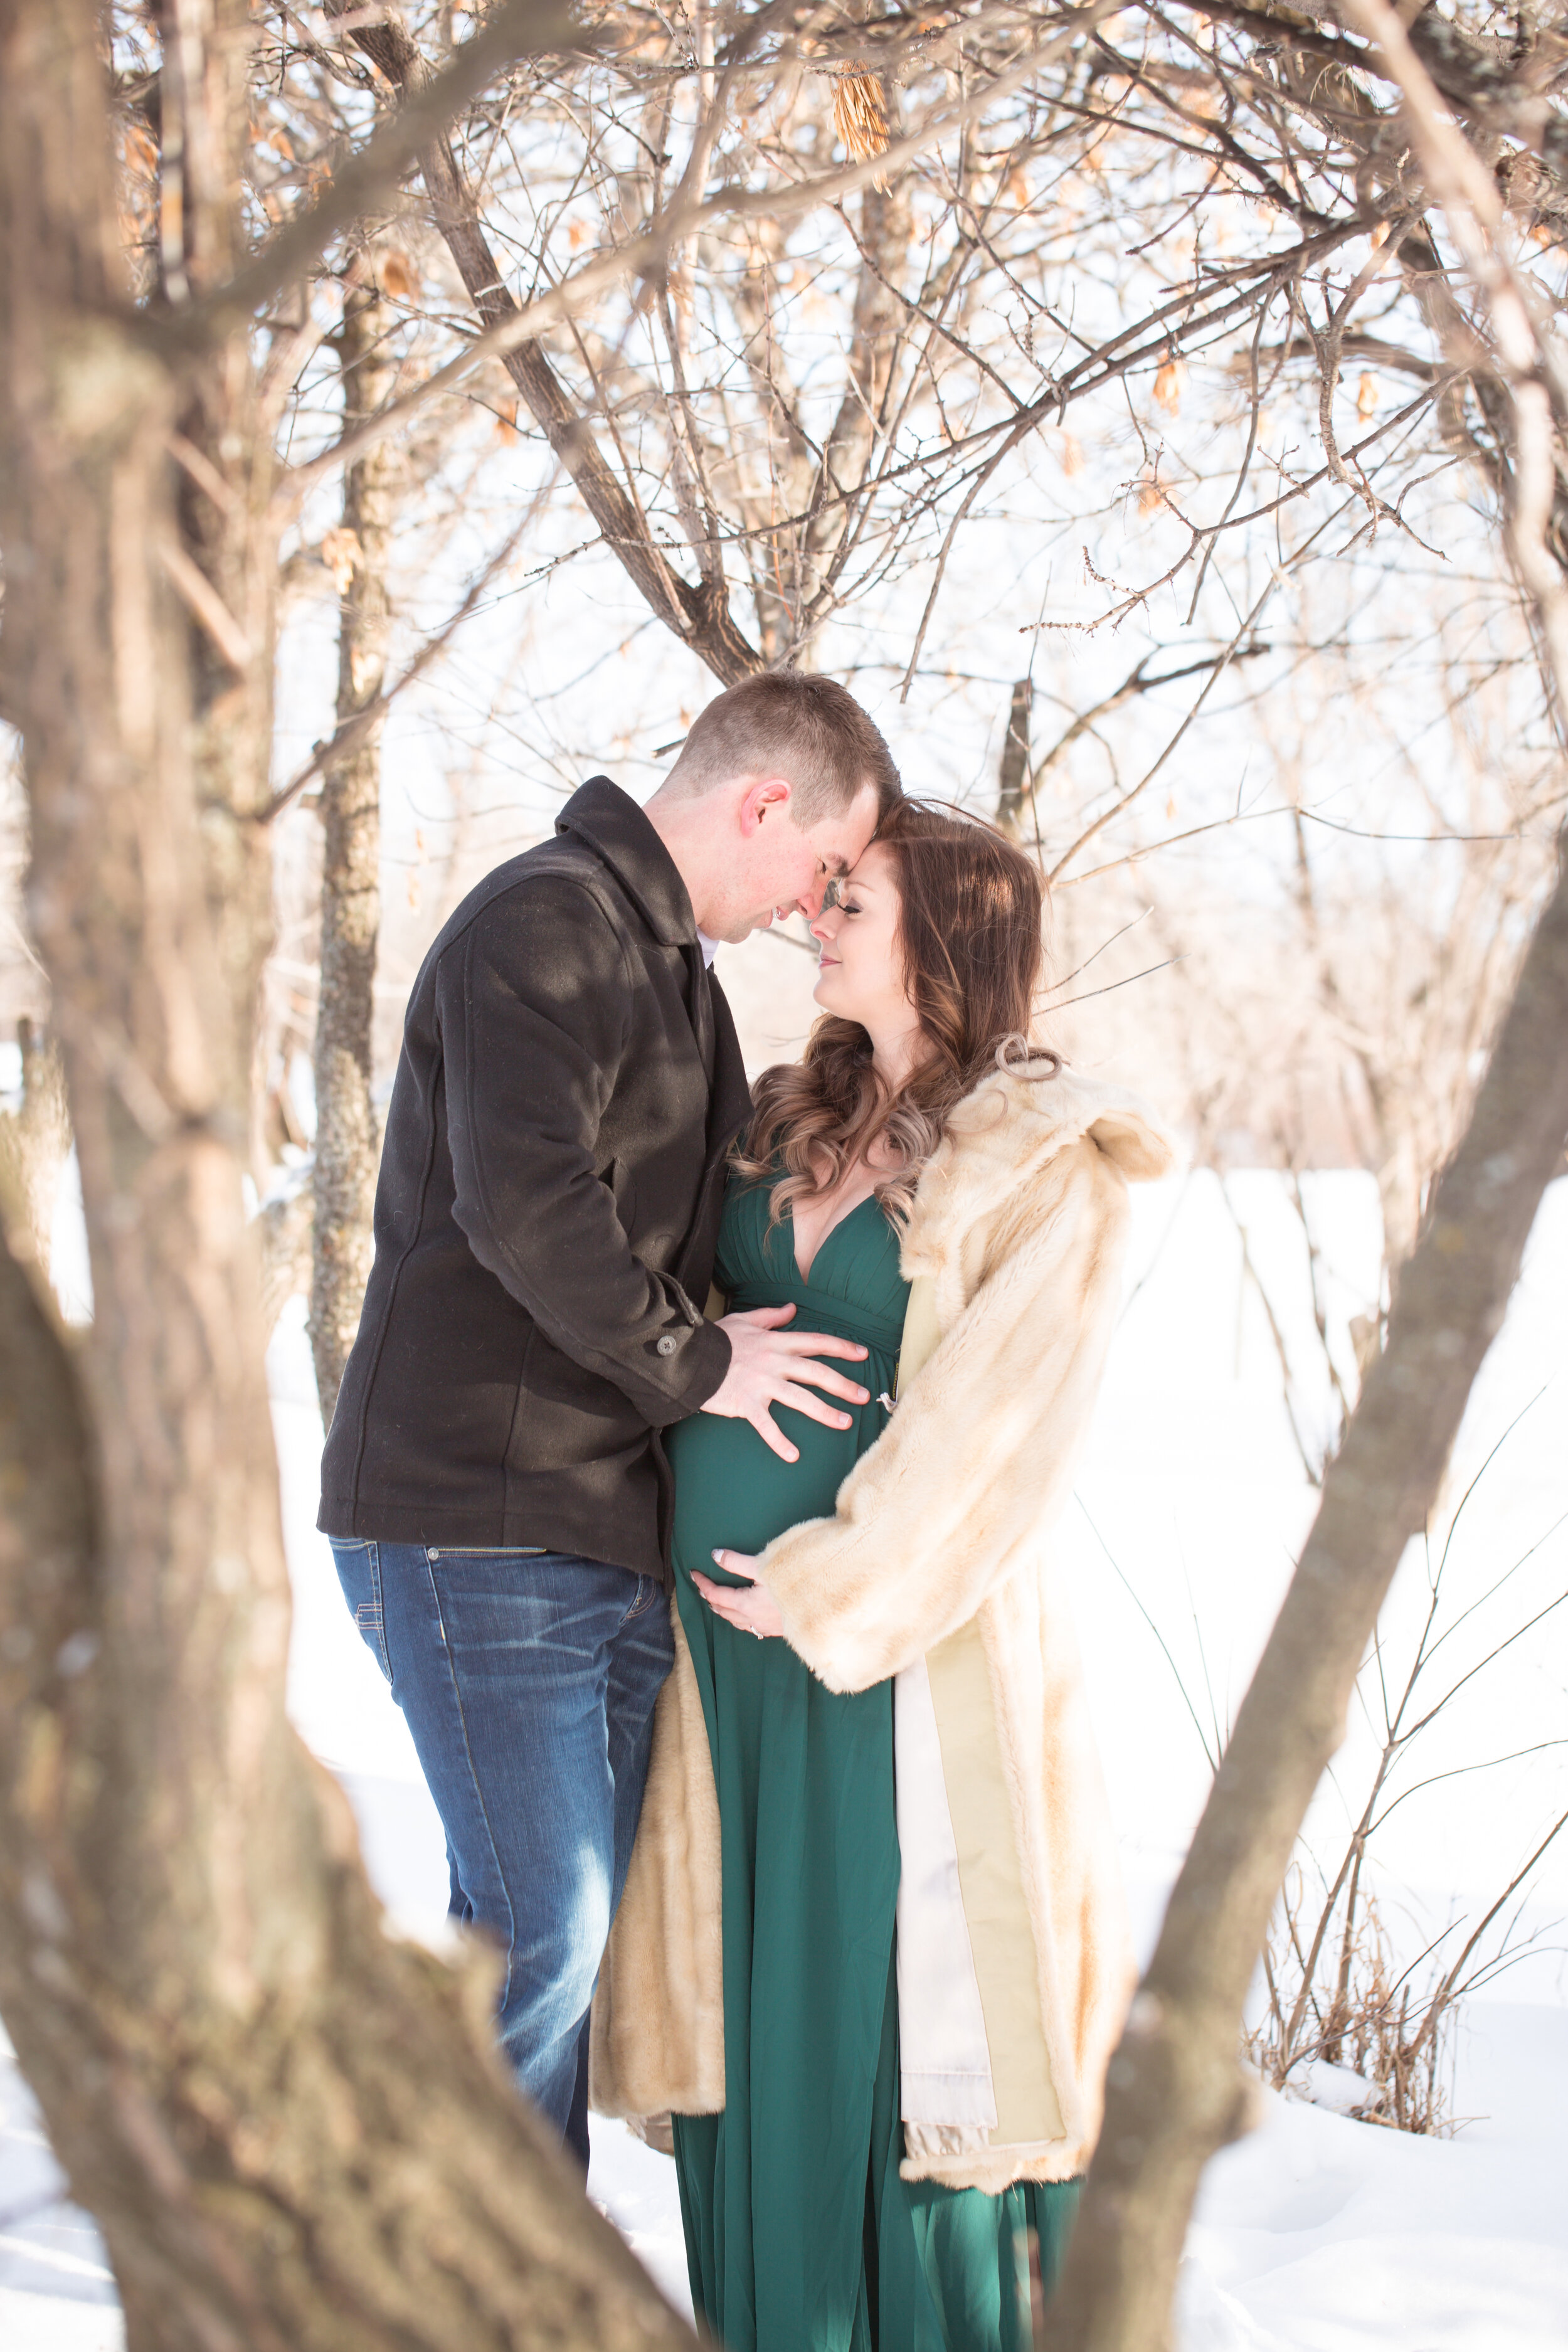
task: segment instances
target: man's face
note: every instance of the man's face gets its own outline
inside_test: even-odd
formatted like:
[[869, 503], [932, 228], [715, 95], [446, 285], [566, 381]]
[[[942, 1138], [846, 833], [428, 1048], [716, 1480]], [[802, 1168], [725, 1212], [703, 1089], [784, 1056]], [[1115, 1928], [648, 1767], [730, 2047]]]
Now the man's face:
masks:
[[879, 813], [875, 787], [868, 782], [848, 809], [805, 830], [794, 824], [788, 786], [777, 779], [751, 780], [738, 811], [741, 838], [731, 887], [726, 894], [722, 929], [715, 936], [735, 944], [753, 931], [798, 910], [810, 921], [820, 911], [828, 883], [854, 867], [875, 833]]

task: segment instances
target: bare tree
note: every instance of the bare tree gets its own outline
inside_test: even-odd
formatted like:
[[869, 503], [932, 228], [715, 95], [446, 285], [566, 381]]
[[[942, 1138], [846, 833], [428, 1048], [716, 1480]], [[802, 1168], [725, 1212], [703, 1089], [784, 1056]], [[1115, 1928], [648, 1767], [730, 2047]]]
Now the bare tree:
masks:
[[[1496, 1041], [1464, 1136], [1442, 1176], [1390, 1313], [1385, 1350], [1371, 1370], [1339, 1455], [1325, 1474], [1321, 1508], [1215, 1781], [1109, 2078], [1106, 2119], [1056, 2310], [1064, 2344], [1153, 2351], [1167, 2341], [1171, 2297], [1197, 2179], [1211, 2152], [1246, 2127], [1247, 2098], [1235, 2054], [1242, 2005], [1289, 1853], [1315, 1786], [1342, 1735], [1352, 1680], [1401, 1554], [1431, 1509], [1476, 1372], [1501, 1320], [1542, 1190], [1561, 1167], [1568, 1131], [1568, 858], [1563, 859]], [[1550, 543], [1558, 486], [1555, 450], [1568, 414], [1561, 367], [1500, 242], [1502, 204], [1384, 0], [1354, 0], [1355, 21], [1374, 37], [1405, 95], [1403, 125], [1472, 273], [1494, 332], [1499, 374], [1511, 405], [1509, 550], [1532, 605], [1554, 689], [1568, 688], [1568, 589]]]
[[[505, 352], [504, 363], [522, 399], [571, 474], [592, 518], [659, 618], [689, 642], [722, 679], [731, 683], [758, 667], [757, 658], [732, 625], [721, 574], [694, 588], [673, 569], [599, 448], [596, 439], [561, 385], [547, 352], [537, 339], [516, 341]], [[511, 322], [519, 312], [485, 236], [476, 203], [448, 139], [443, 134], [425, 146], [419, 163], [435, 216], [481, 320], [491, 326]], [[353, 37], [395, 89], [411, 92], [423, 87], [426, 71], [417, 48], [400, 22], [356, 26]], [[354, 16], [350, 0], [327, 0], [328, 16]]]
[[[5, 706], [21, 724], [33, 824], [32, 907], [65, 1054], [91, 1242], [96, 1317], [79, 1363], [8, 1252], [1, 1256], [0, 1776], [0, 2003], [72, 2187], [104, 2229], [133, 2347], [670, 2344], [689, 2340], [504, 2083], [489, 2044], [489, 1966], [478, 1957], [456, 1970], [386, 1937], [357, 1861], [345, 1802], [289, 1729], [282, 1705], [288, 1606], [260, 1351], [254, 1262], [242, 1205], [258, 929], [247, 876], [224, 865], [266, 793], [266, 736], [248, 728], [269, 653], [249, 474], [258, 450], [245, 318], [225, 324], [225, 289], [235, 268], [250, 13], [241, 0], [173, 0], [164, 18], [163, 288], [157, 310], [132, 310], [121, 271], [98, 13], [83, 0], [5, 0], [0, 17], [0, 522], [7, 557]], [[182, 484], [199, 488], [209, 509], [193, 532]]]

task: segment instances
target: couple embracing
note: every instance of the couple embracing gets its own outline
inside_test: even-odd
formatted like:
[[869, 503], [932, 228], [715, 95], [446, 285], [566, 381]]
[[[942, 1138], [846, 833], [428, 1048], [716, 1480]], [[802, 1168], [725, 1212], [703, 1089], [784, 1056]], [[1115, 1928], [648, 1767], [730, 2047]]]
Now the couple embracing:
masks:
[[[1129, 1181], [1163, 1172], [1167, 1146], [1135, 1098], [1078, 1076], [1029, 1042], [1042, 965], [1041, 883], [1029, 859], [985, 824], [906, 800], [880, 733], [833, 681], [787, 672], [748, 680], [707, 706], [664, 785], [642, 809], [603, 777], [567, 802], [553, 837], [488, 876], [437, 938], [413, 992], [383, 1153], [372, 1279], [324, 1455], [322, 1515], [349, 1604], [408, 1722], [447, 1834], [453, 1913], [505, 1948], [499, 2032], [520, 2085], [585, 2166], [589, 2105], [674, 2151], [695, 2307], [729, 2352], [1020, 2352], [1031, 2344], [1031, 2265], [1047, 2288], [1063, 2247], [1131, 1980], [1121, 1895], [1067, 1603], [1044, 1532], [1068, 1496], [1119, 1302]], [[803, 1058], [747, 1084], [713, 950], [798, 908], [820, 947], [819, 1019]]]

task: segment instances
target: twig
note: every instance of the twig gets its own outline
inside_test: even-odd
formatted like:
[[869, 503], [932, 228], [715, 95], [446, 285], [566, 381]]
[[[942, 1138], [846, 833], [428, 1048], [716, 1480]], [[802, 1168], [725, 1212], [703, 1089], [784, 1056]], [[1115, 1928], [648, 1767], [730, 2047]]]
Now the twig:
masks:
[[1211, 1773], [1217, 1769], [1217, 1752], [1211, 1749], [1207, 1736], [1170, 1648], [1153, 1618], [1113, 1555], [1079, 1495], [1075, 1492], [1075, 1499], [1102, 1551], [1148, 1625], [1169, 1664], [1203, 1748]]
[[186, 607], [204, 628], [226, 661], [237, 673], [244, 673], [251, 665], [253, 651], [249, 639], [205, 574], [186, 551], [174, 540], [160, 541], [157, 553], [163, 569]]

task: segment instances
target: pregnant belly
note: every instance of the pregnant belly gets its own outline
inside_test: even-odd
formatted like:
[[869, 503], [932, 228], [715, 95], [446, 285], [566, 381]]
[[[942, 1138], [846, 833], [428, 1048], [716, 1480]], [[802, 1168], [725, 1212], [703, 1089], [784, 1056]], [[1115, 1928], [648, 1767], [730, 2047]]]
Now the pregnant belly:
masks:
[[710, 1554], [718, 1547], [754, 1555], [792, 1525], [832, 1513], [839, 1486], [879, 1428], [881, 1414], [874, 1404], [864, 1409], [849, 1430], [830, 1430], [793, 1411], [778, 1410], [774, 1420], [801, 1452], [799, 1461], [788, 1465], [773, 1453], [749, 1423], [698, 1412], [670, 1430], [666, 1440], [675, 1482], [674, 1560], [678, 1571], [714, 1573]]

